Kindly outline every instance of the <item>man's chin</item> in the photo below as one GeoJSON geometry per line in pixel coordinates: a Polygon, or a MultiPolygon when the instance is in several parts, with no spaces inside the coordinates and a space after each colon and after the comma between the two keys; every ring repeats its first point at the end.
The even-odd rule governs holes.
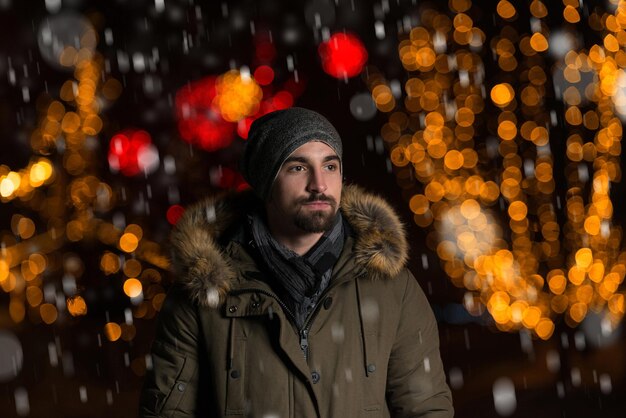
{"type": "Polygon", "coordinates": [[[331,209],[327,211],[318,210],[304,214],[302,212],[296,217],[295,222],[296,226],[306,232],[313,233],[322,233],[327,231],[334,225],[335,214],[331,209]]]}

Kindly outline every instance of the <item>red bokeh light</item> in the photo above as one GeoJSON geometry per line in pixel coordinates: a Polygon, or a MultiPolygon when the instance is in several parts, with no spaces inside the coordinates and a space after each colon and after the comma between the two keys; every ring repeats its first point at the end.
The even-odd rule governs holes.
{"type": "MultiPolygon", "coordinates": [[[[269,96],[261,102],[259,110],[256,114],[250,117],[246,118],[239,122],[237,128],[237,132],[240,137],[244,139],[248,138],[249,129],[254,121],[255,120],[273,111],[289,107],[291,107],[291,105],[284,107],[277,107],[277,104],[284,105],[288,100],[287,96],[282,98],[279,95],[278,103],[274,101],[275,96],[269,96]]],[[[293,103],[293,97],[290,102],[293,103]]]]}
{"type": "Polygon", "coordinates": [[[228,167],[221,167],[217,169],[210,172],[210,178],[213,185],[222,189],[230,189],[239,190],[247,184],[240,173],[228,167]]]}
{"type": "Polygon", "coordinates": [[[294,77],[290,77],[283,85],[283,89],[289,91],[293,97],[297,97],[303,94],[306,88],[307,81],[304,75],[300,75],[297,83],[294,77]]]}
{"type": "Polygon", "coordinates": [[[264,86],[271,84],[274,79],[274,72],[272,68],[266,65],[261,65],[255,70],[253,75],[258,84],[264,86]]]}
{"type": "Polygon", "coordinates": [[[258,117],[260,117],[259,115],[255,115],[255,117],[249,117],[242,120],[238,122],[237,128],[237,132],[240,137],[244,139],[248,139],[249,130],[253,121],[258,117]]]}
{"type": "Polygon", "coordinates": [[[223,119],[220,113],[213,107],[212,103],[216,93],[216,76],[210,76],[181,88],[176,95],[175,103],[179,132],[184,141],[198,146],[208,151],[214,151],[229,146],[233,140],[236,125],[223,119]]]}
{"type": "MultiPolygon", "coordinates": [[[[270,86],[259,106],[259,112],[236,123],[224,120],[218,110],[214,108],[212,103],[216,93],[215,85],[216,77],[211,76],[182,88],[177,93],[175,102],[179,133],[184,141],[198,146],[207,151],[215,151],[229,146],[232,142],[236,133],[242,138],[247,139],[250,126],[254,120],[272,111],[289,108],[294,105],[294,95],[299,94],[303,86],[295,83],[286,83],[289,90],[281,90],[272,95],[270,86]]],[[[254,74],[255,79],[259,78],[265,82],[273,82],[274,71],[268,66],[259,66],[254,74]],[[271,81],[268,76],[271,72],[271,81]]]]}
{"type": "Polygon", "coordinates": [[[176,95],[175,106],[179,132],[182,139],[187,142],[208,151],[215,151],[230,146],[236,134],[243,139],[247,139],[250,127],[254,120],[272,111],[292,107],[296,99],[303,93],[307,83],[302,74],[297,81],[293,74],[283,83],[282,87],[276,86],[276,74],[271,66],[272,61],[276,55],[276,50],[268,33],[263,32],[258,34],[255,40],[255,64],[256,68],[253,73],[254,81],[262,87],[263,95],[255,113],[235,122],[225,120],[216,104],[217,88],[219,77],[214,75],[209,76],[180,88],[176,95]]]}
{"type": "Polygon", "coordinates": [[[269,63],[275,58],[276,54],[276,50],[274,46],[267,38],[258,42],[256,46],[256,57],[260,62],[265,63],[269,63]]]}
{"type": "Polygon", "coordinates": [[[286,109],[293,106],[293,102],[294,102],[292,94],[286,91],[279,91],[271,98],[274,109],[279,110],[286,109]]]}
{"type": "Polygon", "coordinates": [[[330,37],[330,39],[320,45],[318,51],[322,61],[322,65],[325,72],[334,77],[344,79],[342,78],[352,77],[360,73],[367,60],[368,56],[367,52],[361,41],[355,35],[342,33],[336,33],[330,37]]]}
{"type": "MultiPolygon", "coordinates": [[[[154,147],[149,133],[143,130],[128,129],[113,136],[110,142],[108,157],[109,165],[112,171],[121,173],[126,176],[134,176],[151,168],[153,161],[147,161],[146,156],[155,155],[156,151],[154,147]]],[[[158,154],[156,154],[157,162],[158,164],[158,154]]]]}
{"type": "Polygon", "coordinates": [[[245,190],[251,189],[251,186],[245,181],[241,183],[234,189],[238,192],[247,191],[245,190]]]}
{"type": "Polygon", "coordinates": [[[168,209],[166,213],[166,217],[168,222],[173,225],[177,225],[176,224],[183,214],[184,214],[185,210],[182,206],[178,205],[173,205],[168,208],[168,209]]]}

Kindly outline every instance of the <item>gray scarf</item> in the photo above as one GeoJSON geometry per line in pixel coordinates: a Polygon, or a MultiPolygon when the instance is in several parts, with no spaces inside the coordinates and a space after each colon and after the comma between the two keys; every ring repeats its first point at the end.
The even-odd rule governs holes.
{"type": "Polygon", "coordinates": [[[324,233],[318,242],[305,254],[301,256],[285,247],[273,238],[261,214],[257,212],[250,214],[250,223],[252,235],[258,251],[269,271],[273,273],[273,278],[276,283],[269,283],[292,311],[297,327],[301,330],[306,319],[330,280],[333,268],[343,248],[345,237],[342,216],[338,210],[333,227],[324,233]],[[281,288],[276,289],[276,284],[281,288]]]}

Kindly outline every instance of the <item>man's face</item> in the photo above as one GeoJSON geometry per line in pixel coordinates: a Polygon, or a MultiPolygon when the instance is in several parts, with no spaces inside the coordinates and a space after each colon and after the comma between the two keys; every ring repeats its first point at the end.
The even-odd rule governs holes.
{"type": "Polygon", "coordinates": [[[311,141],[297,148],[285,161],[279,171],[272,187],[269,200],[266,205],[267,215],[271,222],[278,226],[287,233],[291,231],[296,232],[321,233],[332,227],[341,197],[342,185],[342,179],[340,161],[334,150],[323,142],[311,141]]]}

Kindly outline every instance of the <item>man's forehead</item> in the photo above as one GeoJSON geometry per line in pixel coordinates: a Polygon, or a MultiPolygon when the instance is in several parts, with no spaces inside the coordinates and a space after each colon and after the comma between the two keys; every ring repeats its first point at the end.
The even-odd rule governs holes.
{"type": "Polygon", "coordinates": [[[322,155],[325,157],[334,157],[339,158],[335,150],[325,142],[320,140],[312,140],[302,145],[297,148],[290,154],[289,158],[294,157],[305,157],[315,155],[322,155]]]}

